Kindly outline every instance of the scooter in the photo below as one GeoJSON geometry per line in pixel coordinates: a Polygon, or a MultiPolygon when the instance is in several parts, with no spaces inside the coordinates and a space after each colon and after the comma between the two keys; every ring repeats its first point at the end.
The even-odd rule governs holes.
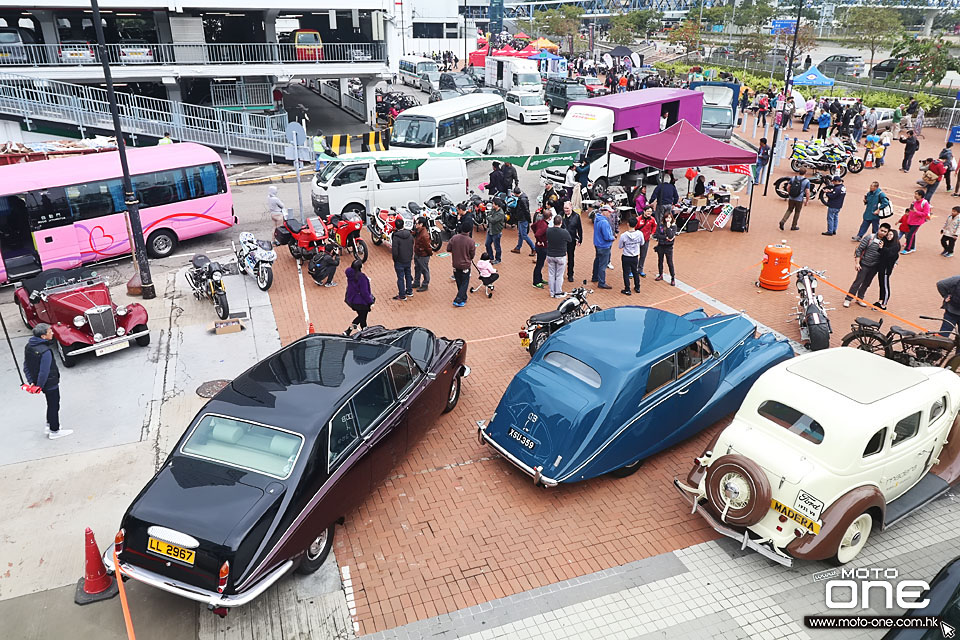
{"type": "Polygon", "coordinates": [[[586,295],[593,293],[584,287],[580,287],[573,290],[568,297],[561,302],[556,310],[532,315],[520,331],[521,347],[527,349],[532,357],[541,348],[549,336],[567,324],[580,318],[600,311],[601,307],[587,303],[586,295]]]}
{"type": "Polygon", "coordinates": [[[218,317],[222,320],[226,320],[229,315],[229,306],[222,279],[224,270],[218,262],[211,261],[208,257],[202,254],[196,254],[191,260],[191,268],[187,270],[185,275],[194,295],[198,300],[207,299],[212,300],[218,317]]]}
{"type": "Polygon", "coordinates": [[[240,272],[253,276],[256,280],[259,289],[266,292],[272,284],[273,278],[272,264],[278,256],[268,241],[258,241],[252,232],[242,232],[239,236],[239,248],[234,242],[232,244],[240,272]]]}
{"type": "Polygon", "coordinates": [[[830,335],[832,331],[824,304],[823,296],[816,293],[817,281],[816,276],[822,276],[825,271],[814,271],[805,267],[795,271],[798,294],[797,310],[789,317],[798,321],[801,339],[802,343],[812,351],[820,350],[829,348],[830,335]]]}

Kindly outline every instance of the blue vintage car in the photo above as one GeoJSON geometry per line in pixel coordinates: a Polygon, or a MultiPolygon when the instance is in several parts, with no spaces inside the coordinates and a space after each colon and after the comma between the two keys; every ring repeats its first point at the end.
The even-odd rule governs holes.
{"type": "Polygon", "coordinates": [[[619,307],[598,312],[573,322],[551,335],[529,364],[512,379],[489,423],[479,422],[478,437],[539,483],[546,486],[578,481],[608,473],[622,477],[634,472],[646,458],[702,430],[737,409],[756,378],[768,368],[795,355],[788,343],[769,334],[757,336],[755,323],[740,314],[708,316],[701,308],[680,316],[650,307],[619,307]]]}

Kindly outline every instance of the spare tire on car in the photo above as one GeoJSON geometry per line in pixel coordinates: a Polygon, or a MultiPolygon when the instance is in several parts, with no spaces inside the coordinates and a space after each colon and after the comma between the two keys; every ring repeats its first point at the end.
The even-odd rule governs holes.
{"type": "Polygon", "coordinates": [[[706,494],[711,511],[726,524],[744,527],[754,525],[760,521],[771,507],[771,488],[767,476],[756,463],[743,456],[735,454],[728,454],[720,457],[708,467],[705,479],[706,494]]]}

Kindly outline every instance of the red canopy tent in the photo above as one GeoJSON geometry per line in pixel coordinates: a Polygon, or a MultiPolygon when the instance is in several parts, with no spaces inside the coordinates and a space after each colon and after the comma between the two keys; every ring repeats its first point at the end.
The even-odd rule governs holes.
{"type": "MultiPolygon", "coordinates": [[[[664,171],[701,166],[709,166],[720,169],[715,165],[729,165],[725,170],[740,173],[734,166],[755,164],[757,160],[757,153],[711,138],[701,132],[686,120],[681,120],[663,131],[610,145],[610,152],[664,171]]],[[[752,208],[753,189],[751,188],[748,210],[752,208]]]]}
{"type": "Polygon", "coordinates": [[[534,46],[529,44],[522,49],[516,51],[515,56],[525,58],[533,56],[538,54],[539,52],[534,46]]]}
{"type": "Polygon", "coordinates": [[[488,55],[497,56],[513,56],[517,54],[517,50],[508,44],[501,48],[491,53],[488,55]]]}
{"type": "Polygon", "coordinates": [[[519,39],[527,39],[527,40],[531,39],[530,36],[521,31],[514,35],[514,38],[519,39]]]}
{"type": "Polygon", "coordinates": [[[488,54],[488,48],[484,47],[468,54],[468,66],[473,66],[483,68],[485,65],[485,59],[488,54]]]}
{"type": "Polygon", "coordinates": [[[708,165],[723,165],[754,164],[758,158],[756,153],[712,138],[701,132],[686,120],[681,120],[661,132],[625,141],[613,143],[610,148],[611,152],[662,170],[668,170],[708,165]]]}

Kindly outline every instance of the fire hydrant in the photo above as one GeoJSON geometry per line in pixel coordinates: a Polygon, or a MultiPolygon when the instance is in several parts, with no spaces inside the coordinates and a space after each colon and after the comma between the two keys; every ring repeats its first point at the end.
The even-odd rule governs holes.
{"type": "Polygon", "coordinates": [[[792,248],[783,242],[773,245],[767,245],[764,250],[763,264],[759,278],[755,284],[759,287],[778,291],[787,289],[789,285],[789,276],[792,257],[792,248]]]}

